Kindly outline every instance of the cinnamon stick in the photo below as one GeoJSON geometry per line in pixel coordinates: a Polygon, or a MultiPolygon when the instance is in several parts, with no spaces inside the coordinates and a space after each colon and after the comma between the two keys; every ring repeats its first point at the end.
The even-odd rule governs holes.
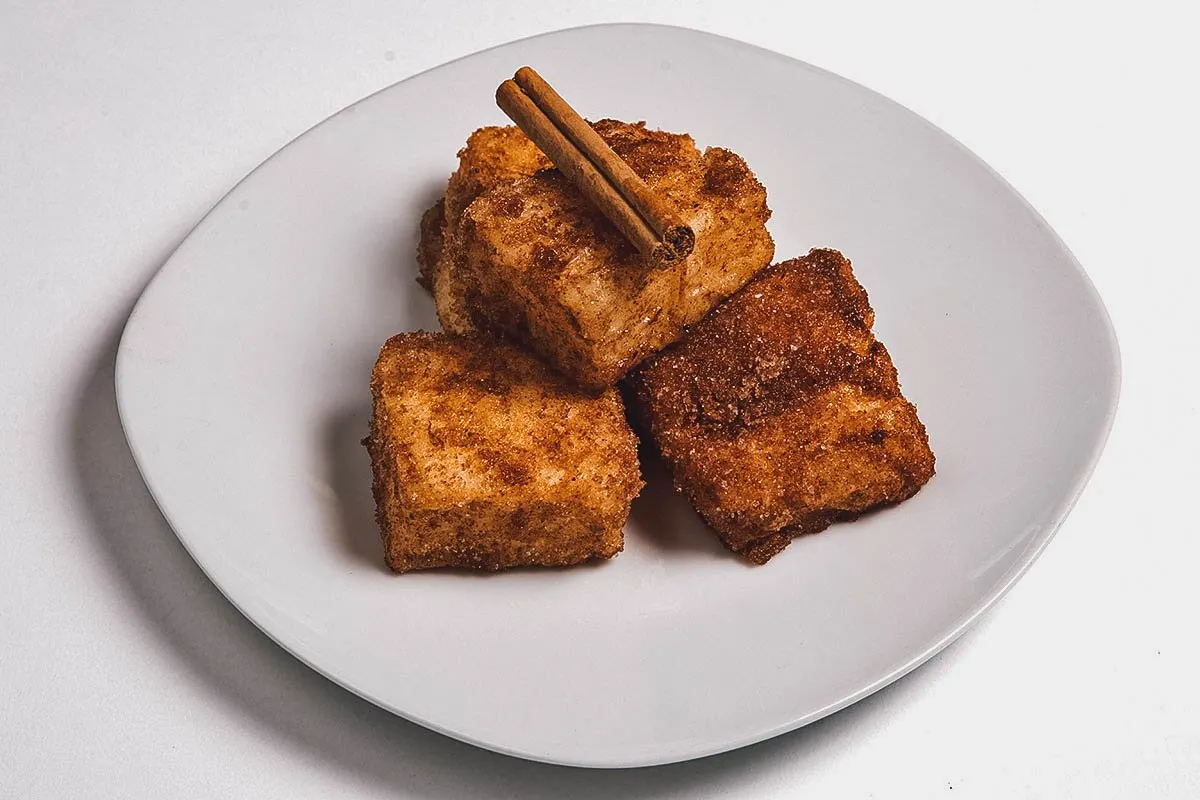
{"type": "Polygon", "coordinates": [[[499,106],[538,146],[570,181],[579,188],[643,255],[655,263],[668,264],[687,257],[695,246],[694,233],[674,208],[651,190],[645,183],[544,79],[529,67],[522,67],[511,80],[504,81],[497,90],[496,99],[499,106]]]}

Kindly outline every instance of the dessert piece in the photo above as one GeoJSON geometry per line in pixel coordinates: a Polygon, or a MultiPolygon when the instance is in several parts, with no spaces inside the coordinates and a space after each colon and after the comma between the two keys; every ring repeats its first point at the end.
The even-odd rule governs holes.
{"type": "Polygon", "coordinates": [[[450,330],[461,333],[470,332],[474,327],[459,304],[457,296],[450,296],[451,284],[444,279],[447,273],[443,266],[444,243],[452,234],[464,209],[480,194],[495,185],[517,179],[551,167],[550,162],[524,133],[514,126],[490,126],[478,129],[469,136],[466,144],[458,153],[459,167],[450,177],[444,197],[426,212],[421,221],[418,260],[419,267],[418,282],[434,294],[442,322],[450,330]]]}
{"type": "Polygon", "coordinates": [[[613,389],[595,397],[582,393],[560,374],[512,345],[481,337],[410,331],[393,337],[383,346],[372,376],[373,416],[366,444],[372,461],[374,494],[387,565],[397,572],[448,566],[493,570],[524,565],[563,566],[613,556],[623,548],[622,527],[641,484],[634,437],[625,420],[620,397],[613,389]]]}
{"type": "Polygon", "coordinates": [[[917,492],[934,473],[934,457],[915,407],[901,395],[895,368],[885,347],[871,333],[874,314],[848,260],[834,250],[813,250],[807,256],[777,264],[767,269],[688,332],[679,343],[646,361],[627,381],[626,388],[637,422],[643,425],[673,471],[675,483],[728,548],[761,565],[786,547],[794,536],[821,531],[835,521],[852,519],[874,508],[903,501],[917,492]]]}
{"type": "Polygon", "coordinates": [[[512,337],[593,393],[611,385],[645,357],[677,339],[686,325],[696,322],[770,262],[775,247],[765,225],[769,216],[764,189],[739,155],[718,147],[699,152],[690,136],[647,129],[644,125],[602,119],[592,127],[656,194],[674,207],[695,233],[694,251],[685,259],[665,266],[644,257],[559,170],[540,169],[520,157],[481,156],[470,151],[480,143],[495,148],[514,147],[525,135],[513,127],[508,139],[467,144],[459,172],[479,161],[505,164],[501,170],[474,170],[472,188],[493,181],[454,215],[448,190],[442,244],[432,280],[440,321],[447,330],[465,332],[483,328],[512,337]],[[532,169],[522,177],[507,177],[519,161],[532,169]]]}

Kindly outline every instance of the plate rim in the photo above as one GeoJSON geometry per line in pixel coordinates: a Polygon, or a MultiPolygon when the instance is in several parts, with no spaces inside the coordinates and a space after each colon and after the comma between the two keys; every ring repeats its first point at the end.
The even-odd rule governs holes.
{"type": "Polygon", "coordinates": [[[798,729],[856,703],[907,675],[956,641],[1007,594],[1041,556],[1075,506],[1094,473],[1105,448],[1117,414],[1123,382],[1121,349],[1112,318],[1095,284],[1072,251],[1048,222],[1007,179],[952,135],[908,107],[857,82],[784,53],[724,35],[686,26],[644,22],[605,22],[554,29],[500,43],[434,65],[373,91],[313,124],[275,150],[226,191],[187,232],[144,285],[121,331],[114,366],[114,389],[121,428],[142,481],[171,530],[206,578],[237,611],[273,642],[308,667],[349,692],[408,721],[454,739],[501,754],[552,765],[605,769],[639,768],[683,762],[740,749],[798,729]],[[1107,405],[1100,429],[1069,491],[1055,506],[1053,515],[1033,538],[1016,565],[973,608],[942,633],[920,645],[916,654],[874,681],[830,703],[753,734],[718,745],[682,748],[655,756],[616,761],[609,759],[564,759],[479,738],[410,713],[353,686],[285,642],[246,611],[213,575],[169,512],[149,478],[126,403],[129,342],[133,337],[149,295],[185,244],[205,225],[213,213],[264,167],[319,128],[379,94],[460,61],[520,43],[588,29],[624,29],[662,30],[718,40],[783,60],[874,96],[922,123],[982,168],[1019,202],[1062,253],[1084,287],[1104,331],[1104,345],[1112,364],[1111,372],[1097,379],[1105,388],[1103,399],[1107,405]]]}

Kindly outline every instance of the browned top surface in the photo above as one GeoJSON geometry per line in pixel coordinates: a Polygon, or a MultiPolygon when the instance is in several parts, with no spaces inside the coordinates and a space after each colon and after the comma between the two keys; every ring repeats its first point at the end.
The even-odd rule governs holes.
{"type": "Polygon", "coordinates": [[[552,166],[547,158],[527,136],[514,126],[488,126],[477,129],[469,136],[466,145],[458,151],[459,168],[453,173],[447,186],[446,205],[448,218],[453,224],[465,208],[483,192],[495,185],[529,175],[552,166]]]}
{"type": "MultiPolygon", "coordinates": [[[[915,408],[902,397],[891,357],[870,331],[874,314],[848,260],[833,250],[813,250],[808,256],[771,266],[691,330],[681,342],[649,360],[629,379],[636,412],[673,468],[677,482],[731,548],[752,552],[762,539],[778,531],[805,532],[820,529],[830,521],[910,497],[933,474],[934,460],[915,408]]],[[[766,560],[786,544],[786,536],[759,554],[754,560],[766,560]]]]}
{"type": "Polygon", "coordinates": [[[695,424],[729,432],[792,407],[833,384],[850,384],[872,394],[897,395],[899,390],[892,364],[871,332],[874,316],[865,291],[853,276],[849,261],[833,250],[814,250],[809,256],[773,265],[699,324],[679,344],[645,368],[646,378],[656,389],[655,412],[666,424],[695,424]]]}
{"type": "Polygon", "coordinates": [[[394,336],[383,346],[372,376],[374,411],[372,424],[373,456],[393,462],[404,496],[419,507],[456,507],[479,499],[512,505],[528,502],[586,502],[591,506],[626,505],[641,486],[636,456],[636,441],[626,424],[620,399],[613,390],[594,398],[577,391],[560,375],[512,345],[484,338],[412,331],[394,336]]]}
{"type": "Polygon", "coordinates": [[[486,126],[476,130],[469,136],[465,146],[458,151],[459,165],[448,181],[445,195],[422,218],[418,256],[420,269],[419,280],[427,288],[433,289],[435,271],[439,269],[443,240],[456,227],[463,210],[480,194],[495,185],[533,174],[539,170],[550,168],[551,164],[531,140],[515,126],[486,126]]]}

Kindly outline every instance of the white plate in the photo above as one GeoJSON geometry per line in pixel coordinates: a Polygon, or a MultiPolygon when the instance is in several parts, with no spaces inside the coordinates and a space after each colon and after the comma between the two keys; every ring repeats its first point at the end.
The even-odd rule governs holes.
{"type": "Polygon", "coordinates": [[[965,149],[919,117],[864,88],[789,58],[716,36],[666,26],[620,25],[567,30],[509,44],[430,70],[349,107],[285,147],[230,192],[180,246],[142,296],[124,334],[116,367],[122,423],[144,478],[184,545],[229,600],[282,646],[339,684],[411,720],[487,748],[544,761],[610,767],[667,763],[736,748],[812,722],[891,682],[952,641],[1030,565],[1074,503],[1101,450],[1115,409],[1120,375],[1114,334],[1095,290],[1063,244],[1016,192],[965,149]],[[779,259],[829,245],[848,254],[878,313],[877,331],[894,356],[906,394],[920,409],[938,459],[938,474],[918,496],[901,506],[796,542],[765,567],[751,568],[722,549],[655,468],[628,524],[626,551],[612,562],[570,570],[390,575],[382,565],[361,438],[368,421],[368,375],[379,345],[396,330],[437,326],[430,302],[412,280],[418,216],[440,193],[466,135],[477,126],[505,121],[492,100],[496,84],[525,62],[535,65],[586,115],[638,119],[740,152],[767,186],[779,259]]]}

